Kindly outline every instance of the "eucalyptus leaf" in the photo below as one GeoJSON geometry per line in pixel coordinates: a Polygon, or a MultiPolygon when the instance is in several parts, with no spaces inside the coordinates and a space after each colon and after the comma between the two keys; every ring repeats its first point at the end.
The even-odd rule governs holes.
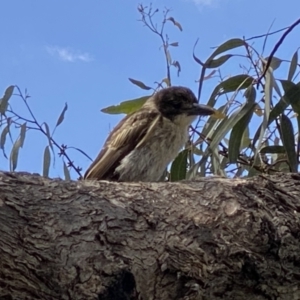
{"type": "Polygon", "coordinates": [[[49,147],[49,145],[47,145],[44,150],[43,163],[43,177],[48,177],[49,175],[49,170],[50,166],[51,158],[49,147]]]}
{"type": "Polygon", "coordinates": [[[124,101],[119,104],[120,105],[115,105],[111,106],[101,109],[102,112],[110,114],[129,114],[137,110],[142,107],[143,104],[148,100],[151,95],[150,96],[146,96],[131,100],[124,101]]]}
{"type": "Polygon", "coordinates": [[[5,91],[4,95],[0,100],[0,112],[1,114],[5,114],[6,111],[8,106],[8,102],[12,95],[14,90],[14,86],[12,85],[8,87],[5,91]]]}
{"type": "Polygon", "coordinates": [[[142,82],[141,81],[130,78],[128,78],[129,80],[130,81],[134,84],[141,88],[145,90],[149,90],[152,88],[148,86],[147,86],[142,82]]]}
{"type": "Polygon", "coordinates": [[[65,180],[71,180],[70,173],[68,168],[66,164],[65,163],[64,161],[63,164],[63,168],[65,180]]]}
{"type": "Polygon", "coordinates": [[[65,105],[58,119],[55,127],[59,126],[63,121],[64,119],[65,114],[68,108],[68,106],[66,102],[65,105]]]}
{"type": "Polygon", "coordinates": [[[295,149],[295,141],[293,125],[289,117],[284,114],[282,114],[281,119],[281,134],[283,145],[286,151],[289,163],[291,173],[292,172],[297,172],[298,168],[298,164],[297,155],[295,149]]]}
{"type": "Polygon", "coordinates": [[[179,153],[173,162],[171,166],[170,173],[170,180],[173,181],[177,181],[182,180],[186,178],[187,168],[187,163],[188,151],[189,150],[185,149],[179,153]]]}

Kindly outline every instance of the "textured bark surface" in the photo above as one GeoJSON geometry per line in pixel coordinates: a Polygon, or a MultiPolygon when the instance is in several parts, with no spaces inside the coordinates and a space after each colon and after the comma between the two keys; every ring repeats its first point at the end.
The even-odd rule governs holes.
{"type": "Polygon", "coordinates": [[[165,183],[68,182],[60,180],[49,180],[38,176],[21,173],[0,173],[0,299],[140,299],[144,300],[157,299],[300,299],[300,175],[290,174],[244,179],[207,178],[192,182],[165,183]]]}

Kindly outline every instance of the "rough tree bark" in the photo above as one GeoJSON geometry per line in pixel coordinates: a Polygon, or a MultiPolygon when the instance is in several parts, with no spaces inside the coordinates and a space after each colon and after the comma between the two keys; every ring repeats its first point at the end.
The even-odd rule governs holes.
{"type": "Polygon", "coordinates": [[[156,299],[300,299],[300,174],[285,174],[247,179],[228,179],[216,177],[200,179],[193,182],[159,183],[70,182],[59,180],[49,180],[39,176],[21,173],[0,173],[0,299],[141,299],[145,300],[156,299]]]}

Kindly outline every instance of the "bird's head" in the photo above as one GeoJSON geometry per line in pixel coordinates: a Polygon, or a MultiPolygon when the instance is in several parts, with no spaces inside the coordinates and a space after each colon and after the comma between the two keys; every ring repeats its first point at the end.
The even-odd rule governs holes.
{"type": "Polygon", "coordinates": [[[202,105],[198,103],[197,99],[194,94],[189,88],[178,86],[175,86],[163,89],[156,93],[153,97],[153,102],[155,106],[160,112],[163,116],[177,123],[184,125],[190,125],[194,121],[197,116],[206,116],[211,115],[215,113],[214,109],[206,105],[202,105]]]}

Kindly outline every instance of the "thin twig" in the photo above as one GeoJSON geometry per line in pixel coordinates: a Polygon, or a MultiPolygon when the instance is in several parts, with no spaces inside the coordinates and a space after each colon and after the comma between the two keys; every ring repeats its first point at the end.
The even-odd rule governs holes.
{"type": "Polygon", "coordinates": [[[296,26],[300,24],[300,19],[299,19],[291,25],[284,33],[277,43],[276,42],[275,46],[272,51],[269,57],[262,74],[261,75],[258,79],[257,81],[257,85],[259,84],[263,77],[264,78],[266,74],[270,66],[272,59],[274,56],[276,52],[280,46],[283,42],[286,37],[296,26]]]}

